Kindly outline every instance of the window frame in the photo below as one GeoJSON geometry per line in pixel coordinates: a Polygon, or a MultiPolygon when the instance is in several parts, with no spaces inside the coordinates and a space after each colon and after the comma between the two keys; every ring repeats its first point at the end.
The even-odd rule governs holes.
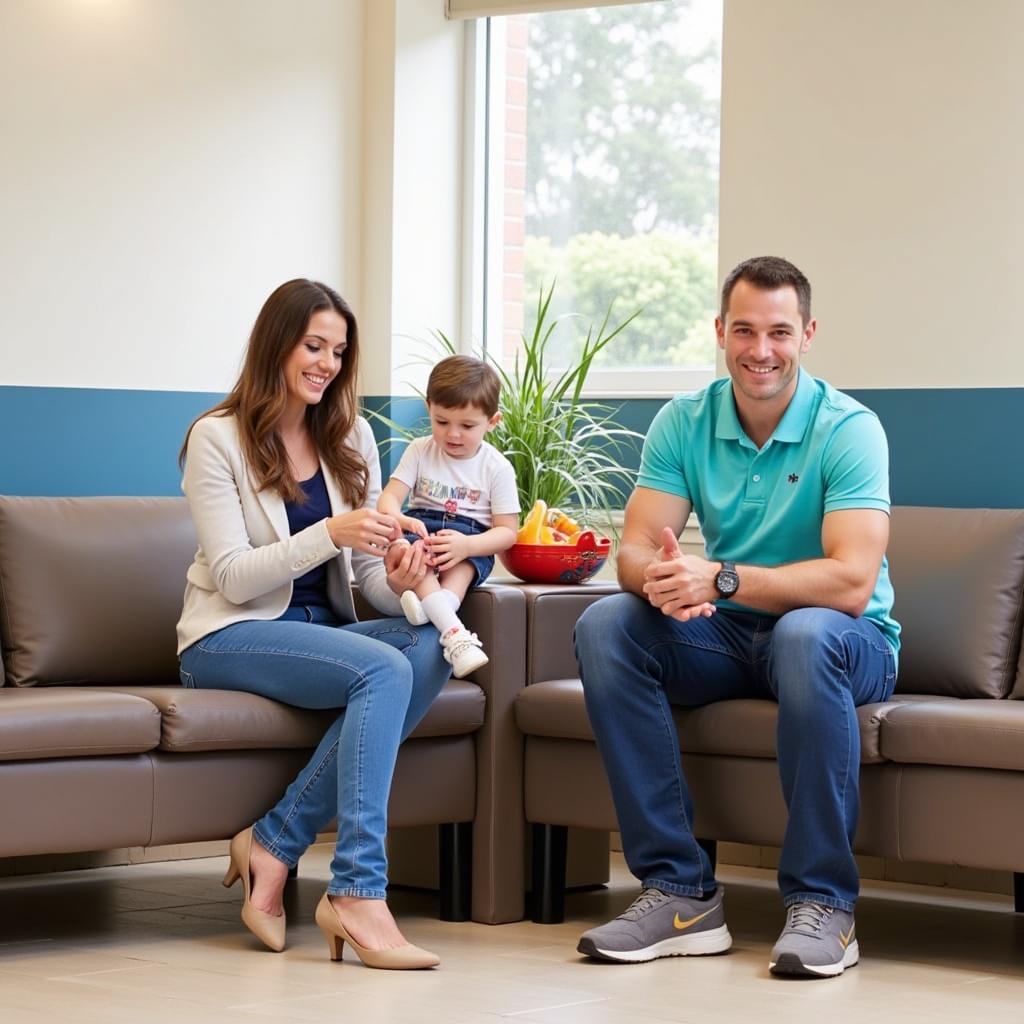
{"type": "MultiPolygon", "coordinates": [[[[504,81],[504,22],[502,16],[474,18],[466,21],[466,125],[464,159],[465,198],[463,244],[464,328],[456,347],[468,353],[475,347],[486,352],[500,349],[503,330],[503,240],[504,206],[505,130],[494,116],[494,83],[504,81]]],[[[701,390],[722,374],[716,345],[714,365],[707,367],[637,367],[595,368],[590,372],[584,394],[594,398],[659,398],[701,390]]]]}

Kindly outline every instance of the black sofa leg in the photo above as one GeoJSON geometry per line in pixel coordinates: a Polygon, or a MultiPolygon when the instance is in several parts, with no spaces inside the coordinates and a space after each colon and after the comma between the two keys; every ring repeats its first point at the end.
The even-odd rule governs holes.
{"type": "Polygon", "coordinates": [[[532,892],[533,898],[532,919],[535,923],[556,924],[564,921],[564,911],[568,828],[565,826],[534,824],[532,838],[532,892]]]}
{"type": "Polygon", "coordinates": [[[1018,872],[1013,872],[1013,879],[1014,910],[1019,913],[1024,912],[1024,873],[1018,872]]]}
{"type": "Polygon", "coordinates": [[[713,840],[697,838],[697,841],[710,860],[712,871],[715,871],[717,864],[717,841],[713,840]]]}
{"type": "Polygon", "coordinates": [[[440,919],[444,921],[460,922],[469,920],[471,915],[472,877],[472,822],[442,824],[438,826],[439,857],[440,919]]]}

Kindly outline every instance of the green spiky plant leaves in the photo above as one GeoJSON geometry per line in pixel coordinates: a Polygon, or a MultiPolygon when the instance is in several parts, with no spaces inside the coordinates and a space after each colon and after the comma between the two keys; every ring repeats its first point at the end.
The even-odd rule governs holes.
{"type": "MultiPolygon", "coordinates": [[[[640,314],[639,310],[613,326],[610,309],[599,326],[590,325],[577,359],[565,369],[550,368],[549,345],[563,318],[549,315],[554,285],[540,291],[532,333],[522,335],[522,345],[509,369],[490,353],[484,356],[500,377],[502,388],[500,407],[503,419],[487,439],[510,460],[515,470],[523,515],[539,500],[584,519],[598,513],[607,522],[609,512],[622,507],[632,485],[634,472],[622,463],[625,456],[635,455],[643,436],[615,421],[619,407],[583,397],[585,384],[596,356],[640,314]]],[[[389,427],[394,442],[402,443],[422,434],[424,429],[411,429],[378,414],[372,414],[389,427]]],[[[448,336],[438,330],[433,334],[442,356],[456,353],[457,349],[448,336]]]]}

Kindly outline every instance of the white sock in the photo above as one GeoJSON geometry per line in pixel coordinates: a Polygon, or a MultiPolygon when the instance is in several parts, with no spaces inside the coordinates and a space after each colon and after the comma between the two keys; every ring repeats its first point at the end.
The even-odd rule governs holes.
{"type": "Polygon", "coordinates": [[[461,600],[455,592],[442,587],[440,593],[446,596],[450,603],[453,611],[457,612],[461,605],[461,600]]]}
{"type": "Polygon", "coordinates": [[[443,588],[421,599],[421,604],[426,615],[439,631],[442,636],[451,629],[463,628],[462,622],[451,605],[447,595],[451,593],[443,588]]]}

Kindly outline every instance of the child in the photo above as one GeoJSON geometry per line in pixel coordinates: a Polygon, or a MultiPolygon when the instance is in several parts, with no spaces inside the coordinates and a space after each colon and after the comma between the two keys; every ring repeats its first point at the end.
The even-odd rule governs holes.
{"type": "Polygon", "coordinates": [[[406,534],[392,543],[424,543],[433,569],[416,589],[404,592],[400,600],[408,621],[418,625],[431,621],[439,631],[445,658],[452,666],[454,676],[462,678],[489,661],[477,636],[465,628],[457,613],[468,590],[484,582],[493,568],[495,554],[515,543],[520,508],[514,471],[510,462],[483,438],[501,422],[498,407],[500,381],[494,369],[476,358],[459,355],[439,361],[429,376],[426,397],[432,433],[411,442],[378,500],[378,511],[396,517],[406,534]],[[408,495],[410,505],[405,515],[400,508],[408,495]]]}

